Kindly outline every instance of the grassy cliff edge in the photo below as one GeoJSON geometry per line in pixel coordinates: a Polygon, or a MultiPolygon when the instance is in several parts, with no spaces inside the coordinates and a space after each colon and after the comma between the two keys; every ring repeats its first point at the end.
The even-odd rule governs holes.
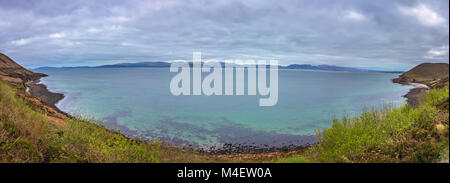
{"type": "Polygon", "coordinates": [[[444,63],[425,63],[419,65],[392,81],[399,83],[406,84],[415,82],[425,84],[431,88],[422,94],[416,96],[417,105],[412,106],[409,103],[397,108],[386,106],[384,109],[364,111],[359,117],[350,118],[334,119],[332,127],[318,131],[316,136],[318,140],[318,145],[310,147],[304,153],[285,158],[280,158],[278,162],[290,163],[313,162],[448,162],[449,146],[449,95],[448,64],[444,63]]]}

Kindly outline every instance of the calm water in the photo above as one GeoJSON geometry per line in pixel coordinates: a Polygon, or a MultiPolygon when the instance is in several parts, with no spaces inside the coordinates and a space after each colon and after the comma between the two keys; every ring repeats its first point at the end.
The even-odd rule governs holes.
{"type": "Polygon", "coordinates": [[[379,108],[386,104],[397,106],[403,104],[406,100],[402,97],[411,87],[391,83],[390,79],[395,78],[397,74],[309,71],[305,70],[279,70],[279,96],[277,105],[270,107],[258,107],[259,96],[173,96],[170,92],[169,84],[171,79],[176,73],[170,73],[168,68],[96,68],[94,69],[69,69],[42,71],[50,76],[41,80],[52,91],[64,93],[66,97],[56,105],[61,109],[69,113],[92,116],[98,119],[102,119],[113,128],[120,128],[126,135],[167,140],[175,143],[208,146],[224,143],[247,143],[266,144],[273,146],[292,144],[299,145],[311,141],[311,137],[317,129],[331,126],[333,117],[340,117],[344,115],[353,116],[361,112],[363,108],[379,108]]]}

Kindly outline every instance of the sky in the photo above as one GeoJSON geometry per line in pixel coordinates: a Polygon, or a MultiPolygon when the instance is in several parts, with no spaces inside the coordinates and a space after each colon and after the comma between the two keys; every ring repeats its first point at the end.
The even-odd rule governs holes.
{"type": "Polygon", "coordinates": [[[27,68],[46,66],[90,66],[128,62],[192,60],[192,52],[201,51],[204,59],[279,60],[279,64],[310,64],[315,65],[324,64],[384,70],[407,70],[421,62],[449,62],[449,0],[416,1],[412,0],[399,1],[385,0],[368,1],[364,0],[273,0],[269,1],[255,0],[157,0],[147,1],[129,0],[125,1],[89,0],[0,0],[0,52],[9,56],[27,68]]]}

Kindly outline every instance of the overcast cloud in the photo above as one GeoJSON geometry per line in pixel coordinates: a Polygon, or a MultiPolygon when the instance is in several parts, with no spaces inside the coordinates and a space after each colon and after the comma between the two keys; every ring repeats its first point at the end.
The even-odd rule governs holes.
{"type": "Polygon", "coordinates": [[[125,62],[187,60],[192,59],[192,51],[201,51],[206,59],[278,59],[281,64],[325,64],[376,69],[404,70],[422,62],[449,62],[449,0],[416,1],[412,0],[404,1],[380,0],[373,1],[361,0],[333,0],[301,1],[279,0],[267,1],[255,0],[245,1],[215,0],[167,0],[145,1],[129,0],[125,1],[27,0],[0,0],[0,51],[8,55],[26,67],[97,65],[125,62]]]}

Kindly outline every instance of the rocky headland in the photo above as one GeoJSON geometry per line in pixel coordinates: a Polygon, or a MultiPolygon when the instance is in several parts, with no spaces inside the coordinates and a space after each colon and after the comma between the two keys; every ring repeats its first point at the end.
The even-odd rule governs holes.
{"type": "Polygon", "coordinates": [[[67,114],[59,110],[55,105],[55,104],[65,96],[62,94],[56,93],[49,91],[45,85],[39,84],[39,80],[43,77],[45,77],[48,75],[41,73],[36,73],[28,70],[18,64],[9,57],[1,53],[0,54],[0,79],[8,83],[13,86],[18,90],[24,91],[22,92],[17,92],[17,95],[21,97],[30,102],[34,107],[38,108],[46,113],[48,118],[52,121],[58,124],[62,124],[64,120],[68,117],[67,114]]]}
{"type": "Polygon", "coordinates": [[[418,107],[422,99],[421,98],[426,92],[430,88],[434,88],[443,86],[449,82],[449,63],[423,63],[400,75],[399,77],[392,80],[395,83],[403,84],[407,85],[411,85],[414,87],[403,97],[407,98],[407,103],[414,107],[418,107]]]}

